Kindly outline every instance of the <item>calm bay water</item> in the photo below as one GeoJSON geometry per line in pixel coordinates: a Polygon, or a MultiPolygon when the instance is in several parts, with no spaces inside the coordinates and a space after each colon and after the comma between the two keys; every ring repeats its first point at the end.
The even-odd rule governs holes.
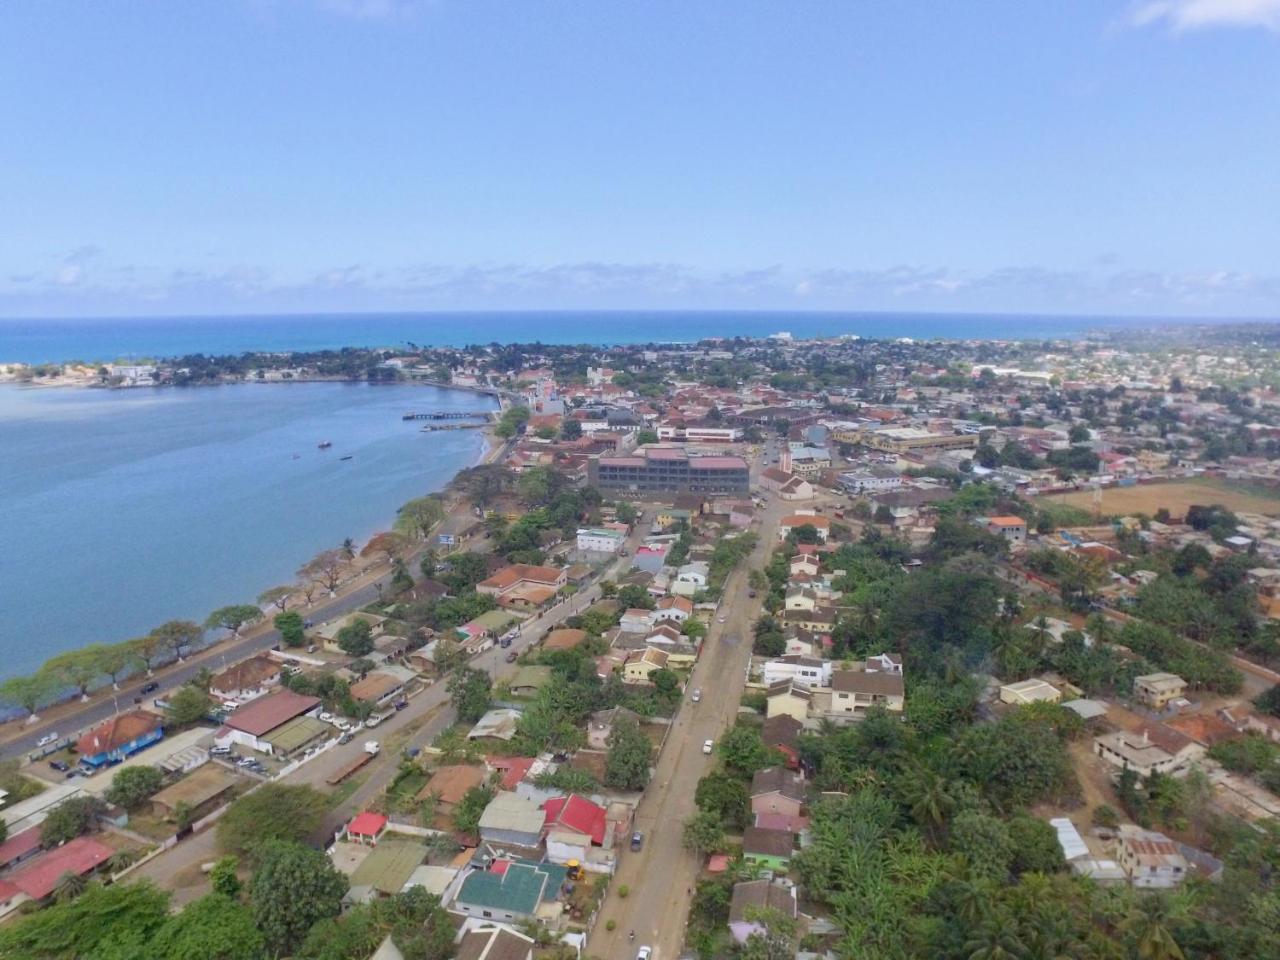
{"type": "Polygon", "coordinates": [[[1198,321],[1127,318],[974,314],[697,311],[510,312],[170,318],[0,320],[0,362],[108,361],[125,358],[168,357],[194,353],[222,355],[253,351],[318,350],[354,346],[452,345],[524,342],[597,344],[694,341],[707,337],[765,336],[784,329],[799,337],[851,334],[870,337],[1033,339],[1073,338],[1095,329],[1143,328],[1198,321]]]}
{"type": "Polygon", "coordinates": [[[441,489],[459,469],[476,462],[485,445],[480,431],[421,432],[420,425],[400,419],[406,411],[492,409],[493,401],[475,394],[417,386],[321,383],[111,391],[0,387],[0,677],[32,670],[54,653],[94,641],[127,639],[171,618],[203,619],[211,609],[228,603],[249,602],[264,588],[293,580],[294,571],[314,554],[349,537],[360,541],[393,522],[395,509],[410,498],[441,489]],[[321,440],[332,441],[332,449],[318,450],[321,440]]]}

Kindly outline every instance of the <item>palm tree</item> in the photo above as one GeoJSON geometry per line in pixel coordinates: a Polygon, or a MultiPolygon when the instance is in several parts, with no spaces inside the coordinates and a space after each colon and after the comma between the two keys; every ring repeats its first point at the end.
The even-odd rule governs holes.
{"type": "Polygon", "coordinates": [[[1016,960],[1026,955],[1025,946],[1019,938],[1016,923],[1010,916],[998,914],[990,917],[970,937],[965,944],[964,949],[967,953],[968,960],[1016,960]]]}
{"type": "Polygon", "coordinates": [[[119,850],[111,855],[105,863],[108,873],[113,875],[117,874],[133,864],[136,860],[137,856],[133,851],[127,850],[119,850]]]}
{"type": "Polygon", "coordinates": [[[81,876],[69,871],[64,873],[57,879],[53,893],[54,900],[59,903],[65,903],[74,899],[84,892],[87,886],[87,881],[81,876]]]}
{"type": "Polygon", "coordinates": [[[1183,952],[1174,939],[1170,926],[1176,919],[1170,909],[1168,901],[1153,893],[1138,900],[1130,914],[1122,924],[1122,929],[1136,940],[1136,954],[1139,960],[1185,960],[1183,952]]]}
{"type": "Polygon", "coordinates": [[[348,537],[343,540],[341,549],[349,561],[354,560],[356,553],[354,540],[348,537]]]}
{"type": "Polygon", "coordinates": [[[913,818],[932,835],[946,822],[953,806],[952,800],[948,793],[945,779],[929,768],[921,765],[914,768],[903,778],[901,789],[913,818]]]}

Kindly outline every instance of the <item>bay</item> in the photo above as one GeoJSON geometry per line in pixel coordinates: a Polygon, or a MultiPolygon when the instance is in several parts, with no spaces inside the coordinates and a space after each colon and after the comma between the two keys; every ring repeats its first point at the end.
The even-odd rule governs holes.
{"type": "Polygon", "coordinates": [[[296,569],[319,551],[390,527],[397,507],[411,498],[442,489],[458,470],[479,460],[485,444],[480,430],[422,432],[419,424],[401,420],[406,411],[493,409],[495,401],[472,393],[413,385],[310,383],[102,391],[0,385],[0,677],[32,671],[52,654],[95,641],[114,641],[136,636],[173,617],[201,620],[216,606],[250,601],[265,588],[293,580],[296,569]]]}

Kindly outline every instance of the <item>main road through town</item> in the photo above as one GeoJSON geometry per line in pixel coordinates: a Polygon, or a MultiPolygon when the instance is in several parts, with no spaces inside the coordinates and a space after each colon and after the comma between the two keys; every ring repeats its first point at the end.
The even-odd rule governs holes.
{"type": "Polygon", "coordinates": [[[633,958],[641,946],[652,946],[655,960],[676,960],[682,945],[691,896],[701,864],[682,844],[682,824],[697,811],[693,796],[698,780],[712,769],[716,757],[703,754],[704,741],[717,740],[734,722],[745,684],[751,652],[752,627],[762,601],[748,597],[748,570],[764,567],[775,544],[778,522],[790,508],[773,496],[762,514],[758,543],[750,557],[727,580],[720,609],[726,623],[713,623],[691,676],[684,701],[658,761],[654,775],[637,811],[635,828],[645,835],[641,852],[624,854],[588,943],[587,956],[619,960],[633,958]],[[692,704],[688,690],[701,689],[701,703],[692,704]],[[626,899],[617,894],[623,884],[630,889],[626,899]],[[616,923],[613,932],[606,929],[609,919],[616,923]]]}

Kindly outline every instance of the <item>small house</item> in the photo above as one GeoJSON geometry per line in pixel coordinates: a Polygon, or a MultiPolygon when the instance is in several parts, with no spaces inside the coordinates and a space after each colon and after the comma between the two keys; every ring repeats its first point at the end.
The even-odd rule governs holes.
{"type": "Polygon", "coordinates": [[[141,750],[161,740],[164,735],[163,720],[157,715],[141,710],[135,710],[114,717],[94,728],[80,738],[76,745],[82,763],[96,768],[121,762],[141,750]]]}
{"type": "Polygon", "coordinates": [[[797,774],[782,767],[773,767],[757,771],[752,780],[750,796],[752,814],[770,813],[781,814],[794,817],[800,815],[805,795],[804,784],[797,774]]]}

